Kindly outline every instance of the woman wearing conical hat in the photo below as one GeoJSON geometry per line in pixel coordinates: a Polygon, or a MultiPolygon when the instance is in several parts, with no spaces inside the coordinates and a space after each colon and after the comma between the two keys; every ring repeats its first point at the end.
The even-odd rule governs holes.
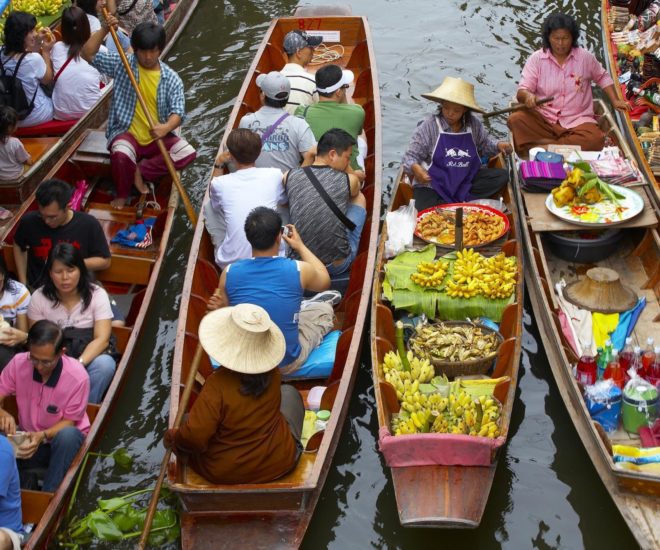
{"type": "Polygon", "coordinates": [[[510,152],[511,146],[505,142],[498,142],[487,133],[480,119],[475,116],[474,112],[483,113],[483,109],[475,102],[473,85],[459,78],[446,77],[437,89],[421,96],[440,103],[440,107],[436,113],[428,116],[418,124],[402,162],[404,171],[413,178],[413,193],[418,211],[440,204],[462,202],[478,198],[490,197],[499,191],[508,182],[508,173],[502,169],[489,169],[481,166],[481,158],[494,156],[499,152],[510,152]]]}

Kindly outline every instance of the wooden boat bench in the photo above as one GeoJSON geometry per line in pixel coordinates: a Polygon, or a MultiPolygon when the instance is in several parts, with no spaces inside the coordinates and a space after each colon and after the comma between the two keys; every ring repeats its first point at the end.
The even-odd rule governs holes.
{"type": "Polygon", "coordinates": [[[26,150],[30,155],[33,163],[37,162],[40,158],[59,142],[59,137],[32,137],[30,138],[24,138],[21,140],[26,150]]]}

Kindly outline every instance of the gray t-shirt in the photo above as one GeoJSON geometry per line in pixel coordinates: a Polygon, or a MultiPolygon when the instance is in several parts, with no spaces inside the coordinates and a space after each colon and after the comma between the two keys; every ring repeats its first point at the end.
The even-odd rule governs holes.
{"type": "MultiPolygon", "coordinates": [[[[278,168],[284,172],[299,166],[302,158],[302,154],[312,148],[317,143],[308,124],[304,119],[293,116],[287,116],[277,127],[262,146],[262,151],[255,164],[260,168],[278,168]]],[[[286,111],[268,106],[264,106],[256,112],[244,116],[239,123],[239,128],[247,128],[262,136],[286,111]]]]}
{"type": "MultiPolygon", "coordinates": [[[[345,258],[349,255],[350,251],[346,227],[329,207],[312,184],[302,168],[289,171],[285,185],[289,203],[291,222],[295,226],[307,248],[325,264],[345,258]]],[[[350,182],[347,174],[327,166],[313,166],[312,169],[323,188],[337,206],[341,212],[346,213],[350,202],[350,182]]]]}
{"type": "Polygon", "coordinates": [[[28,160],[29,155],[22,143],[18,138],[12,137],[8,137],[4,142],[0,139],[0,181],[11,181],[18,178],[22,175],[24,168],[24,163],[28,160]]]}

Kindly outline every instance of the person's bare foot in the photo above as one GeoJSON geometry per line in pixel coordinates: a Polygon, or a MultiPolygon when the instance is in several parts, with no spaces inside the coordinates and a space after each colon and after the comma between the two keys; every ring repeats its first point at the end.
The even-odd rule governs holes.
{"type": "Polygon", "coordinates": [[[116,198],[112,200],[110,204],[113,208],[117,209],[121,209],[126,205],[127,199],[128,198],[124,198],[116,197],[116,198]]]}
{"type": "Polygon", "coordinates": [[[149,189],[147,185],[143,182],[142,176],[139,169],[136,169],[135,174],[134,181],[134,185],[139,192],[144,195],[148,193],[149,189]]]}

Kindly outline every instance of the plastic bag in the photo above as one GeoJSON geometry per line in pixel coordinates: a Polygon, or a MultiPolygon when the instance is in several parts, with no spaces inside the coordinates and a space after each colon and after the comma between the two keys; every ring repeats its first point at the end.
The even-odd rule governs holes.
{"type": "Polygon", "coordinates": [[[417,222],[417,212],[414,199],[411,199],[409,205],[401,207],[395,211],[387,213],[386,220],[388,232],[388,239],[385,245],[385,254],[387,258],[393,257],[412,246],[414,230],[417,222]]]}
{"type": "Polygon", "coordinates": [[[621,415],[622,402],[622,392],[614,383],[611,379],[598,381],[594,385],[586,386],[584,394],[586,405],[592,419],[600,423],[606,432],[614,432],[618,427],[619,419],[621,415]]]}

